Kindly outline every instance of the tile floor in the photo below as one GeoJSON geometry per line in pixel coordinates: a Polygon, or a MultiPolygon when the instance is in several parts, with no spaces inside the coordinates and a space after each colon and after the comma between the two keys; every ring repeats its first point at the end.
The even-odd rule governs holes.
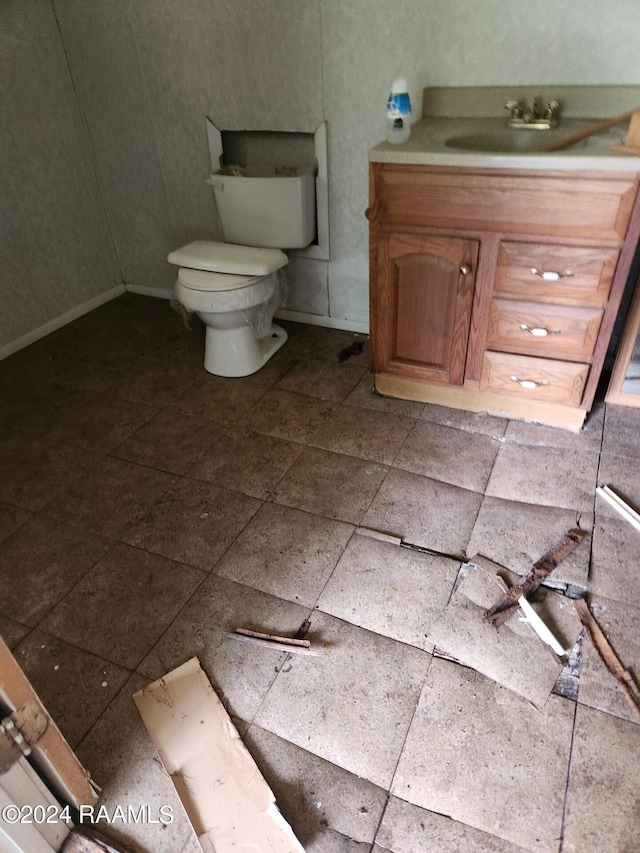
{"type": "Polygon", "coordinates": [[[590,587],[592,607],[628,667],[639,661],[640,536],[593,497],[596,482],[608,482],[640,506],[640,411],[597,406],[581,435],[374,395],[365,352],[339,364],[336,353],[354,339],[352,333],[288,324],[290,341],[259,374],[240,380],[213,378],[202,369],[203,334],[197,320],[189,331],[164,301],[125,295],[0,363],[0,630],[71,744],[102,788],[105,805],[172,805],[176,819],[170,826],[133,824],[107,828],[140,852],[194,853],[199,849],[130,697],[138,688],[197,654],[308,853],[457,853],[461,851],[627,853],[638,849],[640,726],[586,639],[578,702],[553,693],[541,709],[477,672],[432,654],[428,629],[450,599],[461,556],[479,553],[515,571],[526,571],[576,520],[593,534],[555,573],[558,579],[590,587]],[[225,632],[240,625],[282,634],[295,632],[307,617],[325,656],[284,661],[282,655],[227,639],[225,632]],[[439,554],[411,550],[355,534],[358,524],[384,531],[439,554]]]}

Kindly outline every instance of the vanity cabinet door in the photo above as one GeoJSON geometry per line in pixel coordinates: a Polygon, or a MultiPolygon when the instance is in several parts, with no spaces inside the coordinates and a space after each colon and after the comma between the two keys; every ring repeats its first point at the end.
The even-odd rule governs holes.
{"type": "Polygon", "coordinates": [[[373,369],[437,384],[462,385],[463,381],[473,299],[478,242],[466,239],[415,234],[390,234],[379,237],[377,256],[377,282],[371,293],[373,369]]]}

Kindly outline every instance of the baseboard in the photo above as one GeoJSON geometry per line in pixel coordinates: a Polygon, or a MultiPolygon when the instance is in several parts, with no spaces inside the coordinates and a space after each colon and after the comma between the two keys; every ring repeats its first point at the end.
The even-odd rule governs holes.
{"type": "MultiPolygon", "coordinates": [[[[283,309],[279,309],[275,314],[275,318],[295,322],[368,334],[369,330],[368,323],[335,318],[303,312],[299,312],[283,309]]],[[[132,284],[126,284],[126,290],[136,294],[168,299],[173,298],[173,291],[165,289],[132,284]]]]}
{"type": "Polygon", "coordinates": [[[0,360],[4,359],[73,321],[126,292],[124,285],[119,285],[94,298],[75,307],[69,311],[33,330],[0,348],[0,360]]]}
{"type": "Polygon", "coordinates": [[[312,325],[356,332],[368,335],[369,331],[368,323],[355,321],[339,318],[335,318],[307,313],[281,309],[276,312],[275,318],[312,325]]]}
{"type": "Polygon", "coordinates": [[[158,298],[171,299],[173,296],[173,289],[159,288],[146,286],[127,283],[125,286],[127,292],[158,298]]]}

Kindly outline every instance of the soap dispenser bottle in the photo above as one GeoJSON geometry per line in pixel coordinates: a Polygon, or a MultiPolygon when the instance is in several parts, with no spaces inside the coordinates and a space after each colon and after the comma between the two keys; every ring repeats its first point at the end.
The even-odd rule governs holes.
{"type": "Polygon", "coordinates": [[[406,78],[397,78],[392,85],[387,104],[387,140],[392,143],[405,143],[410,136],[411,107],[406,78]]]}

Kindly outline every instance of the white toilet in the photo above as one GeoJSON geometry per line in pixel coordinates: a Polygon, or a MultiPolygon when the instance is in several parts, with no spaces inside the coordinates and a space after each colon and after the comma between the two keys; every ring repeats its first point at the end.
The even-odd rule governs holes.
{"type": "Polygon", "coordinates": [[[177,299],[186,310],[197,314],[206,325],[204,368],[210,373],[226,377],[243,377],[257,372],[287,340],[286,331],[272,322],[274,314],[282,300],[283,268],[289,260],[281,249],[303,248],[311,243],[315,234],[315,191],[314,171],[311,167],[286,171],[285,175],[274,174],[274,170],[228,175],[216,172],[209,180],[213,187],[225,239],[232,242],[194,242],[169,254],[168,262],[179,267],[175,293],[177,299]]]}

